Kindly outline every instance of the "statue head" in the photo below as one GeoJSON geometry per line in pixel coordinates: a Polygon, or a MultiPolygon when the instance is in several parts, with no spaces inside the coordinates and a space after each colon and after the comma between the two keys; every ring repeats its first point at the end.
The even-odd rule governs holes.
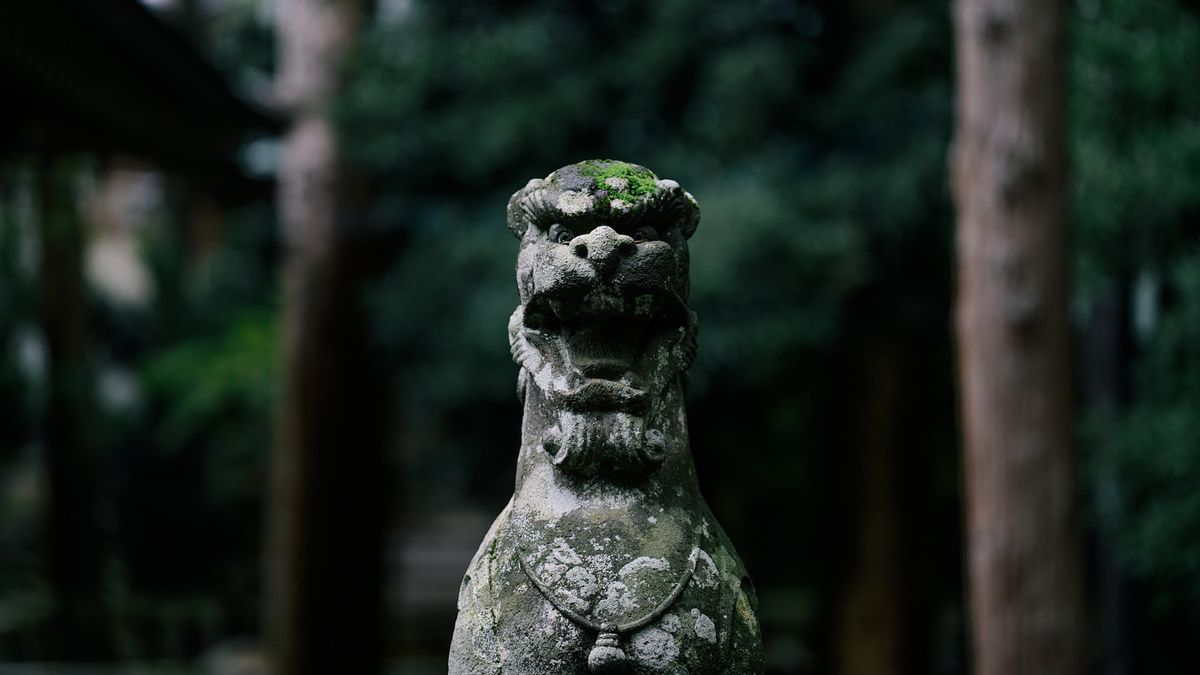
{"type": "Polygon", "coordinates": [[[612,160],[591,160],[563,167],[543,179],[534,179],[510,198],[507,225],[521,243],[516,267],[521,303],[510,319],[509,336],[514,358],[521,367],[518,391],[526,402],[527,428],[532,414],[545,458],[569,475],[585,477],[634,478],[653,472],[682,435],[680,382],[695,355],[696,321],[687,304],[689,287],[687,241],[699,223],[699,206],[674,180],[660,180],[645,167],[612,160]]]}

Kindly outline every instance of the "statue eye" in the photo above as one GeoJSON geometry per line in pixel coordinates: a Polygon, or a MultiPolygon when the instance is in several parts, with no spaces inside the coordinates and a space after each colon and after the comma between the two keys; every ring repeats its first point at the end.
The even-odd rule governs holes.
{"type": "Polygon", "coordinates": [[[561,244],[567,244],[575,237],[575,233],[571,229],[559,224],[556,224],[551,227],[549,234],[550,239],[556,243],[561,244]]]}
{"type": "Polygon", "coordinates": [[[641,242],[658,240],[659,236],[657,231],[653,226],[644,225],[636,229],[633,234],[633,238],[635,242],[641,242]]]}

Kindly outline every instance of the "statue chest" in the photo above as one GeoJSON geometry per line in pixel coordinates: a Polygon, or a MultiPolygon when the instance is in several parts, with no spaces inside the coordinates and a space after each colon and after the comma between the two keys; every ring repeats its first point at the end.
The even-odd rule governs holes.
{"type": "Polygon", "coordinates": [[[706,525],[692,513],[676,508],[637,504],[611,508],[599,505],[580,508],[552,517],[516,508],[509,528],[519,565],[533,584],[545,593],[568,614],[574,613],[584,620],[598,625],[612,623],[623,625],[633,622],[662,603],[691,576],[706,525]]]}
{"type": "Polygon", "coordinates": [[[706,523],[676,517],[663,509],[657,517],[639,509],[616,517],[613,513],[583,512],[554,520],[514,517],[497,540],[498,597],[508,599],[498,627],[508,646],[507,661],[547,673],[603,672],[590,663],[603,658],[626,660],[635,672],[655,672],[673,663],[691,663],[694,672],[707,672],[700,664],[713,664],[720,634],[726,630],[735,580],[724,579],[714,559],[714,539],[708,536],[706,523]]]}

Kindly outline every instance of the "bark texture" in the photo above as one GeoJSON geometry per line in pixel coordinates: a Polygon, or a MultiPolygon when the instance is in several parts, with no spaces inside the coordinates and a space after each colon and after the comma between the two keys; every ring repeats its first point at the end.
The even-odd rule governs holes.
{"type": "Polygon", "coordinates": [[[954,151],[958,268],[957,329],[961,411],[966,457],[968,565],[975,672],[981,675],[1028,673],[1077,674],[1084,670],[1084,624],[1081,553],[1077,510],[1069,347],[1066,154],[1064,111],[1064,35],[1062,3],[1037,0],[957,0],[954,7],[957,48],[957,122],[954,151]]]}
{"type": "Polygon", "coordinates": [[[381,653],[382,514],[384,510],[382,470],[386,432],[385,391],[371,360],[362,292],[372,266],[363,262],[370,251],[362,226],[347,215],[345,173],[341,168],[336,135],[330,116],[344,63],[360,23],[362,8],[356,0],[289,0],[280,3],[280,102],[293,114],[278,175],[280,215],[286,249],[281,388],[273,462],[268,575],[268,635],[275,674],[286,675],[313,673],[378,673],[381,653]]]}

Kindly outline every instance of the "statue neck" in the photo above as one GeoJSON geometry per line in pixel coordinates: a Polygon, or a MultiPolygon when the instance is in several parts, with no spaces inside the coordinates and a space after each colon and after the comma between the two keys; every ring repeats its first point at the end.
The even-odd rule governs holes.
{"type": "Polygon", "coordinates": [[[565,510],[582,501],[594,502],[597,496],[605,497],[610,506],[629,501],[644,501],[650,494],[659,499],[669,494],[670,501],[699,502],[700,497],[689,445],[682,388],[677,381],[666,387],[644,416],[615,412],[576,413],[551,407],[541,389],[529,385],[525,398],[521,448],[518,460],[514,500],[517,506],[532,500],[562,501],[559,506],[565,510]]]}

